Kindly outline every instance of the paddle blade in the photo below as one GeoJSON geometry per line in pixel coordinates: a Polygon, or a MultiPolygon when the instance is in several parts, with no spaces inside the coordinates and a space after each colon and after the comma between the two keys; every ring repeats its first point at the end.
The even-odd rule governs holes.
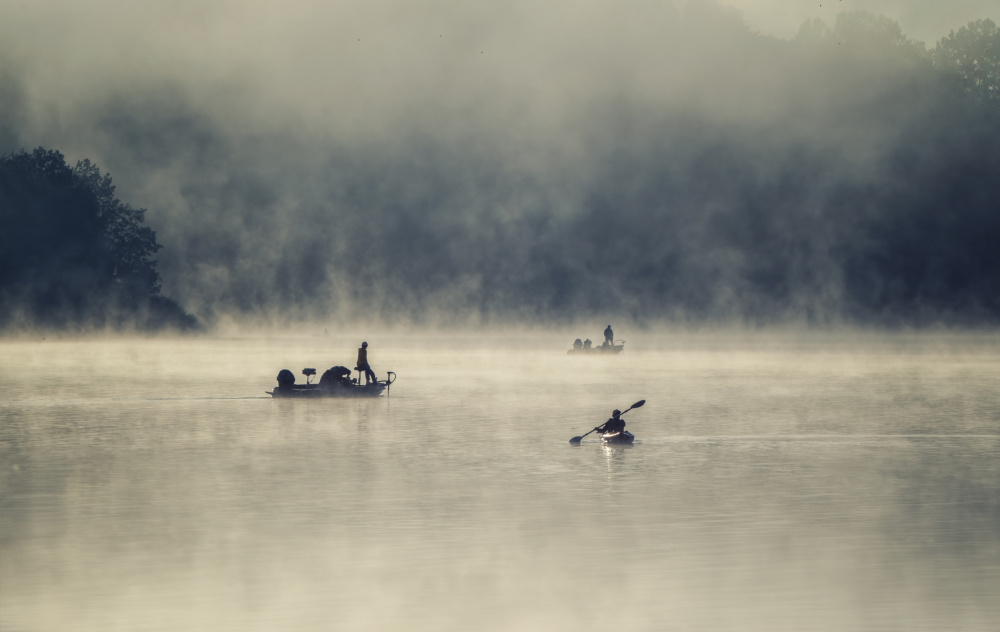
{"type": "Polygon", "coordinates": [[[574,444],[579,443],[581,442],[583,437],[581,436],[577,436],[572,438],[569,440],[569,443],[574,444]]]}
{"type": "Polygon", "coordinates": [[[646,400],[640,400],[631,406],[626,410],[630,410],[641,407],[646,403],[646,400]]]}

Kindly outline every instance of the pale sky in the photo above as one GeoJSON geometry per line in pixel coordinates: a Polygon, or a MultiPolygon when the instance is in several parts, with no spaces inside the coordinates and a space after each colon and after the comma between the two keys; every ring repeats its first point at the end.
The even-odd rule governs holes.
{"type": "Polygon", "coordinates": [[[722,4],[729,5],[742,11],[749,25],[760,32],[783,38],[791,38],[806,19],[820,18],[829,23],[834,21],[839,11],[864,11],[884,15],[898,22],[906,36],[926,43],[931,49],[939,39],[974,20],[988,18],[1000,23],[1000,1],[996,0],[722,0],[722,4]]]}

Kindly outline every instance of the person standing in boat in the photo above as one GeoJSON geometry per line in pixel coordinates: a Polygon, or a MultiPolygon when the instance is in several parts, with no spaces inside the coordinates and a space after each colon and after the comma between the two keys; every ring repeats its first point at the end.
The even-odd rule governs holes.
{"type": "Polygon", "coordinates": [[[365,372],[365,382],[367,386],[371,382],[376,381],[376,375],[369,365],[367,357],[367,351],[368,343],[364,341],[358,351],[358,354],[356,370],[365,372]]]}
{"type": "Polygon", "coordinates": [[[604,434],[624,431],[625,425],[625,421],[621,417],[621,410],[615,409],[612,413],[612,417],[608,419],[605,423],[597,428],[597,431],[604,434]]]}
{"type": "Polygon", "coordinates": [[[604,331],[604,337],[606,342],[609,346],[613,346],[613,342],[614,336],[610,323],[604,331]]]}

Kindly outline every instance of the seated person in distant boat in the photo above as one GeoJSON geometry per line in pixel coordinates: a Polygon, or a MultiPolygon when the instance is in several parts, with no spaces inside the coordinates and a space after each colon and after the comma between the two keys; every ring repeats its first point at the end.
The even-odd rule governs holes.
{"type": "Polygon", "coordinates": [[[606,434],[620,432],[624,431],[625,423],[620,417],[621,413],[619,410],[615,409],[612,414],[612,417],[608,419],[605,423],[597,428],[597,431],[606,434]]]}
{"type": "Polygon", "coordinates": [[[583,349],[587,350],[591,349],[592,343],[593,342],[589,339],[588,339],[584,341],[583,345],[583,349]]]}
{"type": "Polygon", "coordinates": [[[573,349],[575,350],[579,350],[583,348],[583,343],[580,339],[576,339],[573,344],[573,349]]]}
{"type": "Polygon", "coordinates": [[[377,381],[376,375],[369,365],[367,357],[367,351],[368,343],[364,341],[358,351],[357,365],[356,370],[365,372],[365,383],[367,386],[370,382],[377,381]]]}

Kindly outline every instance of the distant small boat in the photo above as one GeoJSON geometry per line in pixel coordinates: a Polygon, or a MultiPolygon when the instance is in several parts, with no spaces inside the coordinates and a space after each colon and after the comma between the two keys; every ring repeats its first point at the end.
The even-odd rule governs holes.
{"type": "Polygon", "coordinates": [[[626,430],[619,431],[621,432],[607,433],[603,434],[601,438],[603,443],[610,444],[632,444],[635,438],[633,434],[626,430]]]}
{"type": "Polygon", "coordinates": [[[355,379],[350,378],[351,371],[344,366],[335,366],[323,373],[319,382],[315,384],[311,383],[311,379],[317,372],[312,368],[305,368],[302,372],[308,381],[304,384],[296,384],[294,374],[288,369],[281,370],[277,376],[278,386],[271,391],[264,391],[274,398],[340,398],[377,397],[387,391],[396,378],[396,374],[389,370],[386,380],[376,380],[367,384],[360,384],[360,375],[355,379]]]}
{"type": "Polygon", "coordinates": [[[605,343],[598,347],[592,347],[588,346],[578,347],[574,346],[574,348],[567,351],[567,354],[573,355],[608,354],[617,354],[623,351],[625,341],[621,341],[621,344],[613,344],[605,343]]]}

